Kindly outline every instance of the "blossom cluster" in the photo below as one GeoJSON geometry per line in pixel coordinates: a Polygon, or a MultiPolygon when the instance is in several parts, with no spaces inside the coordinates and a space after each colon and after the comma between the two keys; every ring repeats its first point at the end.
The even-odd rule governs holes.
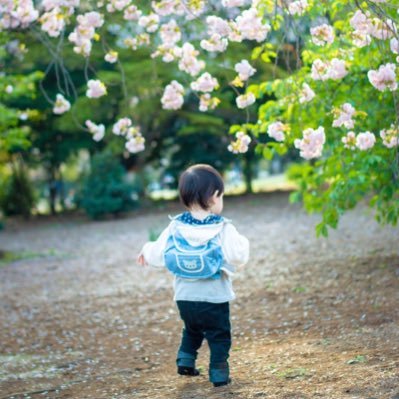
{"type": "Polygon", "coordinates": [[[164,109],[175,110],[180,109],[184,102],[184,88],[181,84],[174,80],[168,85],[165,88],[161,101],[164,109]]]}
{"type": "Polygon", "coordinates": [[[352,131],[350,131],[341,139],[344,144],[344,147],[353,150],[357,148],[362,151],[365,151],[373,147],[376,141],[376,138],[374,134],[368,131],[362,132],[357,135],[352,131]]]}
{"type": "Polygon", "coordinates": [[[89,131],[93,136],[93,140],[98,142],[102,140],[105,134],[105,126],[102,124],[98,124],[98,125],[94,123],[90,120],[86,120],[86,122],[85,123],[89,131]]]}
{"type": "Polygon", "coordinates": [[[392,124],[390,128],[382,130],[381,129],[380,136],[383,141],[383,145],[387,147],[388,148],[392,148],[398,146],[399,146],[399,128],[393,124],[392,124]]]}
{"type": "Polygon", "coordinates": [[[268,126],[268,128],[267,132],[269,136],[280,142],[285,140],[285,133],[289,131],[289,125],[283,123],[279,121],[272,123],[268,126]]]}
{"type": "MultiPolygon", "coordinates": [[[[51,37],[58,37],[74,19],[72,15],[81,7],[81,13],[76,16],[76,26],[72,27],[68,39],[76,53],[89,57],[94,42],[99,40],[106,13],[120,13],[122,18],[129,23],[129,28],[120,38],[126,47],[135,50],[142,45],[149,46],[153,40],[155,50],[150,57],[161,57],[164,62],[176,62],[178,69],[188,75],[187,87],[194,91],[199,99],[199,109],[204,112],[215,108],[221,101],[212,93],[219,88],[219,81],[206,70],[207,65],[200,54],[223,52],[228,48],[230,42],[255,41],[262,47],[272,27],[265,21],[261,3],[257,0],[223,0],[213,7],[222,11],[221,16],[212,15],[204,16],[205,28],[193,36],[182,33],[181,17],[189,21],[212,9],[205,0],[183,2],[176,0],[158,0],[149,2],[152,9],[144,13],[130,0],[109,0],[96,2],[96,12],[79,0],[44,0],[37,2],[30,0],[3,0],[0,5],[0,29],[13,29],[26,28],[34,22],[40,23],[41,29],[51,37]],[[195,45],[190,40],[200,44],[195,45]]],[[[355,12],[350,20],[352,43],[358,47],[368,46],[374,39],[388,41],[391,52],[398,55],[395,61],[399,62],[399,44],[397,27],[391,19],[382,20],[364,9],[355,12]]],[[[344,51],[338,51],[334,54],[339,58],[313,60],[310,77],[315,81],[340,80],[348,74],[347,67],[352,56],[344,51]]],[[[321,155],[325,139],[324,128],[304,130],[302,139],[295,140],[295,146],[304,158],[311,159],[321,155]]],[[[388,62],[375,69],[369,70],[367,74],[370,83],[379,91],[394,91],[398,89],[396,65],[388,62]]],[[[121,118],[113,127],[113,133],[127,138],[126,148],[131,152],[141,151],[144,147],[144,140],[138,127],[133,127],[130,118],[121,118]]],[[[187,89],[180,83],[174,80],[165,87],[161,100],[164,109],[177,110],[182,107],[187,89]]],[[[375,143],[375,134],[368,132],[359,133],[349,132],[341,139],[347,148],[370,149],[375,143]]],[[[333,127],[354,128],[355,109],[349,102],[331,110],[334,116],[333,127]]],[[[310,29],[311,39],[316,46],[325,46],[334,43],[335,35],[333,26],[321,22],[310,29]]],[[[237,76],[230,84],[242,89],[256,70],[245,58],[233,65],[237,76]]],[[[277,0],[278,13],[283,9],[291,15],[303,15],[311,5],[307,0],[277,0]]],[[[86,97],[98,98],[107,94],[107,87],[93,76],[87,83],[86,97]]],[[[284,141],[290,127],[278,121],[269,124],[267,134],[277,141],[284,141]]],[[[384,145],[390,148],[398,145],[398,129],[392,126],[379,132],[384,145]]],[[[243,132],[239,132],[230,147],[232,152],[245,152],[252,139],[243,132]]],[[[250,91],[244,91],[235,98],[238,109],[244,109],[255,103],[257,97],[250,91]]],[[[312,101],[316,95],[308,83],[303,83],[297,94],[300,105],[312,101]]],[[[72,104],[61,94],[57,94],[53,109],[54,114],[60,115],[70,110],[72,104]]],[[[105,126],[88,120],[86,125],[94,140],[101,140],[105,132],[105,126]]],[[[117,63],[119,53],[106,47],[104,58],[108,63],[117,63]]],[[[375,3],[386,3],[388,0],[369,0],[375,3]]]]}
{"type": "Polygon", "coordinates": [[[20,27],[25,28],[29,26],[32,22],[36,21],[39,16],[39,12],[35,8],[33,0],[21,0],[17,2],[12,0],[6,0],[1,2],[0,7],[0,29],[15,29],[20,27]]]}
{"type": "Polygon", "coordinates": [[[294,144],[295,147],[300,150],[300,156],[308,160],[314,158],[320,157],[322,154],[323,147],[326,139],[324,130],[325,129],[321,126],[316,129],[308,128],[303,131],[303,135],[302,139],[295,139],[294,144]]]}
{"type": "Polygon", "coordinates": [[[309,5],[307,0],[297,0],[293,1],[290,1],[290,2],[288,6],[288,10],[291,15],[303,15],[308,7],[309,5]]]}
{"type": "Polygon", "coordinates": [[[54,114],[60,115],[70,110],[71,106],[70,102],[67,100],[65,98],[62,94],[57,94],[56,96],[56,100],[54,104],[53,111],[54,114]]]}
{"type": "Polygon", "coordinates": [[[322,60],[318,59],[315,60],[312,65],[311,74],[312,79],[316,80],[320,80],[324,81],[328,79],[337,80],[341,79],[349,73],[346,69],[346,65],[344,60],[336,59],[338,58],[334,58],[330,61],[323,62],[322,60]]]}
{"type": "Polygon", "coordinates": [[[327,44],[332,44],[334,41],[334,30],[332,26],[326,24],[322,24],[322,25],[317,26],[310,29],[310,32],[312,36],[312,39],[313,43],[319,46],[323,46],[327,44]]]}
{"type": "Polygon", "coordinates": [[[299,97],[299,101],[301,104],[304,103],[309,102],[316,96],[315,93],[310,87],[307,83],[303,83],[300,93],[299,97]]]}
{"type": "Polygon", "coordinates": [[[77,16],[77,21],[78,23],[74,30],[68,37],[69,41],[74,44],[73,51],[86,57],[90,55],[92,47],[92,41],[96,36],[95,29],[101,27],[104,22],[104,18],[100,13],[93,11],[77,16]]]}
{"type": "Polygon", "coordinates": [[[112,131],[115,135],[122,136],[126,138],[126,142],[125,147],[130,153],[136,153],[145,150],[145,140],[140,130],[140,126],[133,126],[132,119],[125,117],[118,120],[113,126],[112,131]]]}
{"type": "Polygon", "coordinates": [[[233,153],[236,154],[240,153],[244,153],[248,151],[249,145],[252,141],[249,135],[242,131],[238,131],[235,136],[236,140],[230,143],[229,147],[228,145],[228,150],[233,153]]]}
{"type": "Polygon", "coordinates": [[[354,107],[349,103],[344,103],[341,107],[337,108],[334,108],[332,112],[335,118],[332,125],[334,127],[339,127],[344,126],[345,128],[352,129],[354,126],[355,121],[351,118],[355,115],[356,111],[354,107]]]}
{"type": "Polygon", "coordinates": [[[388,64],[380,66],[378,70],[370,70],[368,73],[368,77],[371,84],[377,89],[381,91],[389,90],[390,91],[394,91],[398,88],[397,79],[395,71],[397,66],[391,63],[388,64]]]}
{"type": "Polygon", "coordinates": [[[211,92],[219,86],[217,79],[213,77],[207,72],[205,72],[195,81],[191,83],[191,86],[192,90],[197,91],[204,92],[211,92]]]}
{"type": "Polygon", "coordinates": [[[389,39],[395,36],[395,32],[397,32],[397,28],[395,24],[391,19],[383,20],[377,17],[371,17],[369,10],[364,13],[358,9],[350,20],[350,24],[354,30],[355,36],[364,38],[363,40],[369,44],[371,41],[371,36],[377,39],[384,40],[389,39]]]}

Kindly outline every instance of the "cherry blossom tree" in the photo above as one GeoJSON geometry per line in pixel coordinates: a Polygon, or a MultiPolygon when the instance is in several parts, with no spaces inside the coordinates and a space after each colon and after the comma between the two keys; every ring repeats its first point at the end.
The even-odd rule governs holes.
{"type": "MultiPolygon", "coordinates": [[[[323,218],[317,227],[317,233],[327,235],[327,226],[336,227],[340,215],[366,196],[375,208],[378,221],[396,224],[399,216],[399,182],[397,65],[399,61],[398,6],[386,0],[331,0],[323,2],[308,0],[230,0],[216,1],[194,0],[163,0],[133,4],[131,0],[84,2],[77,0],[44,0],[38,5],[31,0],[5,0],[0,7],[0,29],[11,33],[29,29],[48,47],[60,72],[59,93],[50,102],[55,114],[60,115],[73,109],[76,98],[72,81],[62,61],[62,48],[72,46],[74,52],[82,57],[87,77],[87,97],[93,100],[107,95],[108,89],[91,67],[90,57],[95,46],[101,46],[105,62],[119,66],[122,83],[126,78],[123,65],[118,56],[118,48],[131,49],[132,55],[142,47],[151,48],[151,57],[176,67],[176,78],[167,84],[160,99],[160,106],[171,112],[179,112],[189,95],[197,95],[199,111],[209,112],[221,105],[221,90],[230,90],[234,93],[237,110],[246,116],[246,124],[231,126],[230,132],[234,137],[227,149],[235,153],[243,153],[253,148],[268,158],[295,148],[306,162],[289,173],[299,181],[299,190],[291,196],[292,200],[302,200],[307,210],[322,212],[323,218]],[[259,82],[255,64],[259,60],[274,67],[283,65],[290,75],[286,78],[259,82]],[[248,56],[244,59],[224,59],[223,54],[238,42],[247,47],[248,56]],[[224,88],[211,72],[216,66],[218,71],[237,74],[224,88]],[[258,118],[251,118],[249,108],[258,105],[258,118]],[[105,39],[108,31],[113,31],[115,41],[108,43],[105,39]],[[272,139],[265,143],[263,134],[272,139]]],[[[138,126],[127,116],[116,121],[112,133],[124,137],[128,152],[135,153],[145,149],[145,140],[138,126]]],[[[104,126],[88,119],[82,127],[92,134],[95,140],[101,140],[104,135],[104,126]]]]}

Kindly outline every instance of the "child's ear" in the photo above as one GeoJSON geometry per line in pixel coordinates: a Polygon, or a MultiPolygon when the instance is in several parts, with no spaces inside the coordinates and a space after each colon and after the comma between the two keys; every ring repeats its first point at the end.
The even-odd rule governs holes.
{"type": "Polygon", "coordinates": [[[216,190],[212,196],[211,199],[212,202],[215,202],[217,197],[218,197],[220,196],[219,191],[220,190],[216,190]]]}

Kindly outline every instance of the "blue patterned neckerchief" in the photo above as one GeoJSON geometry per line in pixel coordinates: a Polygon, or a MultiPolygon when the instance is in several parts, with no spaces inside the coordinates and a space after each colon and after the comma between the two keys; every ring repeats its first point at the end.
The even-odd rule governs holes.
{"type": "Polygon", "coordinates": [[[191,225],[204,225],[215,224],[219,223],[223,221],[223,217],[219,215],[213,214],[208,215],[205,219],[201,220],[197,219],[192,216],[190,212],[187,211],[177,216],[176,219],[177,220],[183,223],[191,225]]]}

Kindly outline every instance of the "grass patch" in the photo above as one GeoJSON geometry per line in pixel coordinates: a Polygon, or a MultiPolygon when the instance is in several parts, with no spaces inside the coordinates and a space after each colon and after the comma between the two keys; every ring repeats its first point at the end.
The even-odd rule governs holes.
{"type": "Polygon", "coordinates": [[[347,361],[347,364],[352,364],[365,363],[367,361],[365,356],[363,355],[357,355],[356,357],[347,361]]]}
{"type": "Polygon", "coordinates": [[[311,375],[309,371],[307,369],[303,368],[292,368],[294,369],[289,369],[276,373],[280,378],[291,379],[301,378],[308,377],[311,375]]]}
{"type": "Polygon", "coordinates": [[[307,291],[306,287],[300,286],[296,286],[298,287],[295,287],[291,290],[295,293],[305,293],[307,291]]]}
{"type": "Polygon", "coordinates": [[[64,257],[64,254],[54,249],[48,249],[50,250],[40,252],[30,251],[6,251],[0,250],[0,266],[2,266],[15,262],[23,260],[28,260],[40,258],[53,257],[64,257]]]}

